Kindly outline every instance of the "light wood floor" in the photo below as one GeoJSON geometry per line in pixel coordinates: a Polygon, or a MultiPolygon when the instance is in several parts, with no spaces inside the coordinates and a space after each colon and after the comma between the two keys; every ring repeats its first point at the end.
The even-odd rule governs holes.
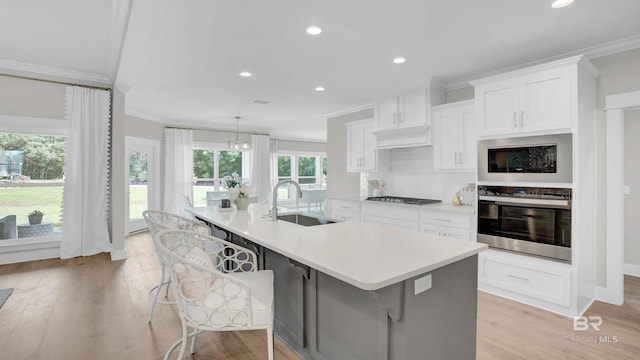
{"type": "MultiPolygon", "coordinates": [[[[14,287],[15,291],[0,310],[0,359],[161,359],[168,346],[182,335],[175,306],[157,305],[153,325],[147,323],[148,309],[147,290],[158,281],[159,271],[150,237],[147,232],[129,237],[126,241],[128,261],[112,262],[108,254],[65,260],[56,259],[0,266],[0,288],[14,287]]],[[[478,359],[640,359],[640,278],[625,277],[625,305],[621,307],[595,302],[586,315],[601,316],[603,321],[600,331],[577,332],[572,330],[573,320],[482,292],[478,292],[478,359]]],[[[191,358],[239,360],[266,359],[266,334],[263,330],[232,333],[208,333],[199,337],[197,353],[191,358]]],[[[276,338],[276,360],[291,360],[299,358],[285,345],[276,338]]]]}

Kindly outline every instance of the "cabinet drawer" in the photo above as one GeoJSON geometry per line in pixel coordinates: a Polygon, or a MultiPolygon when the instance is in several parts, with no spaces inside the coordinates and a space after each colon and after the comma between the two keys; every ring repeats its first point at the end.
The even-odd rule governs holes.
{"type": "Polygon", "coordinates": [[[418,211],[415,209],[405,208],[401,206],[385,205],[377,205],[363,204],[361,208],[362,215],[370,215],[384,218],[402,220],[402,221],[417,222],[419,221],[418,211]]]}
{"type": "Polygon", "coordinates": [[[332,200],[332,211],[349,212],[355,213],[359,213],[360,211],[360,204],[357,202],[338,200],[332,200]]]}
{"type": "Polygon", "coordinates": [[[428,211],[422,210],[420,213],[420,221],[421,223],[438,225],[443,226],[455,227],[467,230],[471,230],[471,216],[464,214],[459,214],[451,213],[443,211],[428,211]]]}
{"type": "Polygon", "coordinates": [[[548,302],[565,306],[570,306],[571,270],[554,263],[542,260],[546,264],[536,264],[532,262],[500,259],[481,252],[479,259],[479,281],[484,284],[548,302]]]}
{"type": "Polygon", "coordinates": [[[342,222],[349,221],[359,221],[360,219],[360,215],[361,214],[352,212],[335,210],[332,214],[331,218],[338,221],[342,222]]]}
{"type": "Polygon", "coordinates": [[[367,222],[383,224],[401,228],[410,229],[408,230],[418,231],[420,225],[416,222],[394,219],[363,214],[360,219],[364,222],[367,222]]]}
{"type": "Polygon", "coordinates": [[[447,237],[455,238],[465,240],[471,240],[471,233],[470,231],[447,227],[428,224],[420,224],[420,231],[426,233],[447,237]]]}

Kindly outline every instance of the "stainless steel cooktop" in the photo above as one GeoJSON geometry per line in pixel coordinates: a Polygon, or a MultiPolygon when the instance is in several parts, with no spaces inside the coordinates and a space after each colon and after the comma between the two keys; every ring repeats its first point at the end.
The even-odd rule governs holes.
{"type": "Polygon", "coordinates": [[[377,197],[367,197],[365,200],[382,202],[389,203],[408,204],[413,205],[425,205],[437,203],[441,203],[441,200],[430,199],[412,198],[407,197],[385,196],[379,196],[377,197]]]}

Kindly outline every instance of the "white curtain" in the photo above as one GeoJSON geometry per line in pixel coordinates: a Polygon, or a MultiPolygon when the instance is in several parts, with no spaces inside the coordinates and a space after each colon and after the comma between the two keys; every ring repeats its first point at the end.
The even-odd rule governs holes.
{"type": "Polygon", "coordinates": [[[164,176],[164,211],[183,216],[190,216],[184,209],[186,205],[185,196],[188,196],[193,203],[193,193],[192,189],[193,173],[193,131],[186,129],[164,129],[164,136],[165,165],[164,176]]]}
{"type": "Polygon", "coordinates": [[[271,207],[272,203],[272,191],[274,187],[278,181],[278,140],[270,140],[270,155],[271,159],[270,164],[270,177],[269,175],[270,183],[270,188],[267,202],[271,207]]]}
{"type": "Polygon", "coordinates": [[[268,195],[272,188],[271,177],[271,162],[270,141],[268,136],[264,135],[252,135],[251,141],[254,147],[253,152],[251,178],[250,183],[252,187],[254,195],[258,197],[258,202],[266,202],[268,195]]]}
{"type": "Polygon", "coordinates": [[[66,88],[66,115],[70,127],[67,139],[65,164],[64,168],[65,180],[63,196],[62,227],[62,238],[60,250],[60,258],[94,255],[101,252],[109,252],[111,249],[107,218],[108,204],[109,151],[110,95],[108,91],[71,86],[66,88]]]}

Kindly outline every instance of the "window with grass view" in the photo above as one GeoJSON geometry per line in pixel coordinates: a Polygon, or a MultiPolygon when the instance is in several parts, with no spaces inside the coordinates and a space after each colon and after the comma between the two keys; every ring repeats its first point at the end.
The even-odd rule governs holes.
{"type": "MultiPolygon", "coordinates": [[[[326,185],[326,155],[322,154],[282,154],[278,156],[278,181],[286,179],[292,179],[302,185],[313,186],[322,186],[326,185]]],[[[278,199],[292,199],[293,194],[288,186],[281,186],[278,190],[278,199]]]]}
{"type": "Polygon", "coordinates": [[[230,150],[222,149],[222,147],[200,145],[199,148],[193,149],[193,163],[194,179],[193,186],[194,206],[202,206],[206,205],[207,192],[212,192],[214,191],[223,192],[228,190],[222,180],[226,176],[231,176],[234,172],[244,179],[249,179],[249,174],[248,153],[243,151],[230,150]]]}
{"type": "Polygon", "coordinates": [[[0,220],[15,217],[16,232],[11,231],[13,225],[11,221],[4,223],[3,229],[0,233],[0,238],[45,236],[52,234],[61,227],[61,213],[64,178],[63,170],[66,138],[62,136],[52,135],[41,135],[0,132],[0,220]],[[29,215],[37,210],[43,214],[40,224],[30,224],[29,215]]]}

